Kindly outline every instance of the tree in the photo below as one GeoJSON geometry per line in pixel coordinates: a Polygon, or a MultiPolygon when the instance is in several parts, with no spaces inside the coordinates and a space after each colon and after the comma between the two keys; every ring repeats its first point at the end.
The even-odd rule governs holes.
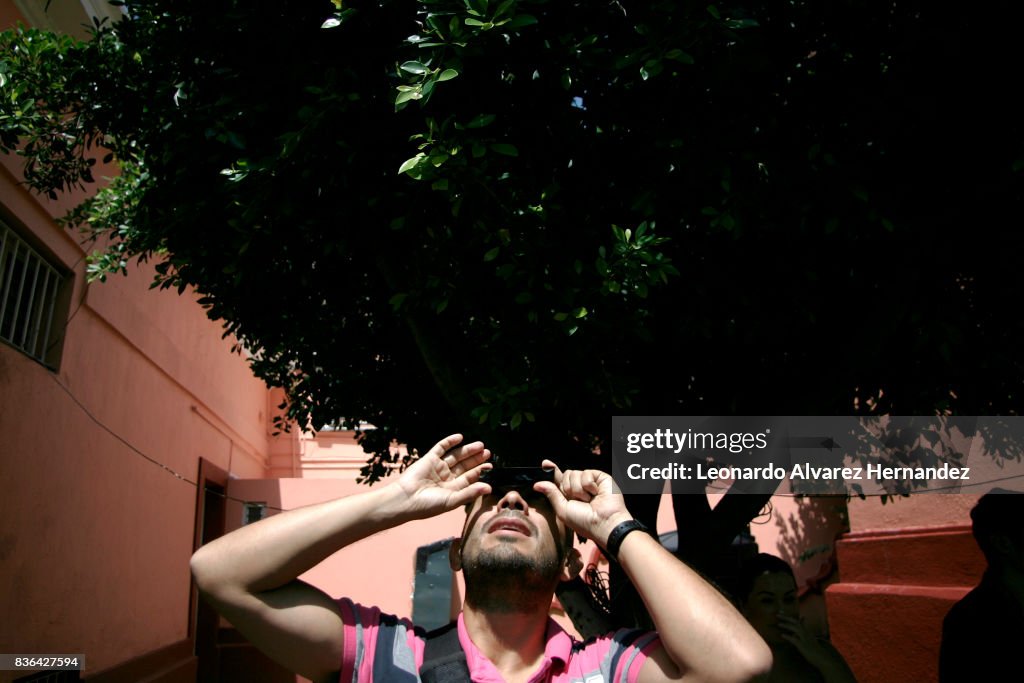
{"type": "MultiPolygon", "coordinates": [[[[508,460],[535,459],[538,451],[578,462],[609,445],[612,414],[1015,413],[1024,375],[1017,350],[1022,322],[1018,273],[1024,140],[1010,85],[1019,71],[1013,4],[999,20],[929,3],[598,3],[509,0],[229,3],[216,13],[194,0],[138,0],[116,25],[101,25],[86,44],[26,29],[4,33],[0,133],[4,149],[25,156],[27,183],[48,194],[90,181],[102,145],[121,173],[67,220],[107,243],[89,267],[96,278],[121,270],[131,258],[159,257],[159,287],[195,287],[212,317],[252,352],[256,375],[288,390],[288,418],[318,426],[333,420],[377,425],[364,439],[370,481],[385,473],[392,439],[422,448],[450,427],[486,436],[508,460]]],[[[713,525],[725,543],[760,506],[758,497],[735,498],[713,525]]],[[[687,514],[709,516],[706,500],[690,497],[687,514]]]]}

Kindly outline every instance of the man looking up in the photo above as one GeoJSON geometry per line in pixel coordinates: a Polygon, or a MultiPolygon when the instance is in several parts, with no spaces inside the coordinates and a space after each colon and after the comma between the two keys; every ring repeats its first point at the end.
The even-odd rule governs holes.
{"type": "Polygon", "coordinates": [[[461,434],[444,438],[389,485],[356,495],[290,511],[242,528],[201,547],[192,558],[192,572],[203,596],[252,642],[272,658],[314,681],[415,681],[424,656],[424,641],[409,623],[345,600],[337,601],[296,578],[339,549],[382,530],[465,506],[468,512],[461,539],[453,544],[452,565],[466,574],[466,599],[458,623],[458,638],[473,681],[641,681],[746,681],[771,668],[770,650],[740,614],[717,591],[645,533],[629,533],[635,526],[610,476],[597,470],[559,472],[549,460],[542,466],[555,469],[554,482],[534,482],[532,490],[495,489],[480,480],[491,454],[480,441],[463,445],[461,434]],[[586,643],[575,643],[548,616],[555,585],[579,570],[579,558],[566,537],[570,530],[600,544],[618,559],[650,612],[659,633],[642,635],[624,630],[586,643]],[[382,646],[381,634],[390,634],[392,647],[382,646]]]}

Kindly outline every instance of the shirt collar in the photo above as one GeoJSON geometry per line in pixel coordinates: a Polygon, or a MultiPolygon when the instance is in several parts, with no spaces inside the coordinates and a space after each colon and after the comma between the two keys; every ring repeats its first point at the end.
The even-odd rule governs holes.
{"type": "MultiPolygon", "coordinates": [[[[544,660],[531,681],[549,680],[550,676],[564,671],[571,655],[573,639],[559,624],[549,617],[545,636],[546,640],[544,655],[544,660]]],[[[466,656],[469,669],[474,681],[479,679],[475,676],[479,675],[481,680],[489,681],[494,680],[497,674],[489,660],[483,655],[471,640],[465,626],[463,614],[459,613],[457,626],[459,639],[466,656]]]]}

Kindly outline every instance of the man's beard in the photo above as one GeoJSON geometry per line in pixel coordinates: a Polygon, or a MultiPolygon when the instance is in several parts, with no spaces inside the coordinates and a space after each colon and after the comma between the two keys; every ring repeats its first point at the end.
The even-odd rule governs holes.
{"type": "Polygon", "coordinates": [[[550,601],[561,571],[561,564],[556,552],[548,553],[541,557],[526,555],[510,543],[484,551],[479,551],[475,557],[463,557],[463,571],[466,588],[466,601],[473,606],[490,612],[505,613],[527,612],[533,609],[538,602],[550,601]]]}

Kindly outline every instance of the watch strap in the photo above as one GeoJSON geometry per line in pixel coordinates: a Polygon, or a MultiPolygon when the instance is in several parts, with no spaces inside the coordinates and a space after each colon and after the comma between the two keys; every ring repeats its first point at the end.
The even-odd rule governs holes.
{"type": "Polygon", "coordinates": [[[634,531],[640,530],[648,533],[647,527],[637,520],[633,519],[622,522],[613,529],[609,535],[605,546],[607,555],[611,558],[617,560],[621,545],[627,535],[634,531]]]}

